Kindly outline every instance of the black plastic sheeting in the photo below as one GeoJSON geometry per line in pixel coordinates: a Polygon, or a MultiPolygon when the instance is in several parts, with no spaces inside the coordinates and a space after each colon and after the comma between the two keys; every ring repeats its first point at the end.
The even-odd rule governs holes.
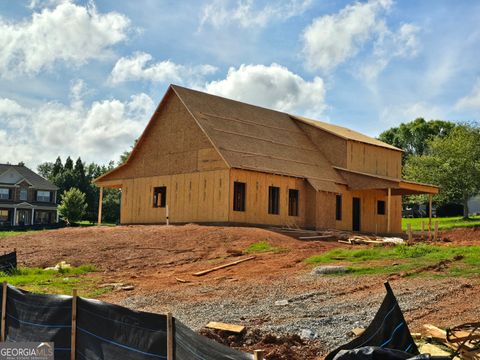
{"type": "MultiPolygon", "coordinates": [[[[167,320],[166,315],[135,311],[119,306],[95,300],[77,297],[76,345],[76,358],[90,360],[144,360],[167,359],[167,320]]],[[[14,342],[23,341],[54,342],[55,360],[70,360],[72,323],[72,296],[33,294],[8,285],[6,308],[6,340],[14,342]]],[[[197,334],[177,320],[173,318],[174,360],[252,360],[253,356],[230,348],[197,334]]],[[[0,300],[3,295],[0,290],[0,300]]]]}
{"type": "Polygon", "coordinates": [[[240,352],[225,346],[205,337],[200,336],[177,320],[175,322],[175,359],[180,360],[190,360],[194,359],[207,360],[212,360],[216,359],[221,360],[249,360],[253,359],[253,355],[240,352]]]}
{"type": "Polygon", "coordinates": [[[6,254],[0,256],[0,272],[8,273],[12,273],[17,267],[17,256],[16,251],[6,254]]]}
{"type": "Polygon", "coordinates": [[[341,350],[346,350],[357,349],[363,347],[377,347],[397,350],[414,355],[420,354],[418,349],[410,333],[402,312],[391,288],[387,281],[386,285],[387,293],[378,311],[373,320],[362,335],[356,338],[350,342],[334,350],[325,357],[325,360],[330,360],[334,359],[336,354],[341,350]]]}
{"type": "Polygon", "coordinates": [[[167,328],[165,315],[134,311],[126,308],[98,301],[79,298],[77,304],[77,351],[78,359],[98,360],[103,359],[129,359],[133,360],[150,359],[167,359],[167,328]]]}
{"type": "Polygon", "coordinates": [[[13,287],[8,286],[7,292],[6,313],[6,340],[14,342],[24,341],[47,342],[54,342],[55,351],[54,354],[56,360],[70,359],[71,336],[72,298],[69,296],[51,295],[33,294],[13,287]]]}
{"type": "Polygon", "coordinates": [[[357,349],[349,350],[342,350],[338,352],[334,358],[334,360],[407,360],[412,359],[412,354],[397,350],[377,347],[362,347],[357,349]]]}

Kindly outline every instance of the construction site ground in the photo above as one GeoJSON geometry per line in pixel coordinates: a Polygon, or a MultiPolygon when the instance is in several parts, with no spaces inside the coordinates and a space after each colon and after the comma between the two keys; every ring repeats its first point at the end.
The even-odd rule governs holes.
{"type": "MultiPolygon", "coordinates": [[[[307,257],[340,247],[353,248],[335,241],[303,241],[267,229],[232,227],[217,227],[189,224],[181,226],[130,226],[69,228],[31,233],[3,238],[0,242],[1,250],[6,251],[16,248],[20,266],[33,267],[49,267],[63,260],[73,265],[94,264],[99,272],[86,275],[100,277],[100,284],[124,284],[128,290],[111,290],[99,299],[139,310],[154,312],[172,312],[174,316],[195,330],[233,347],[247,351],[260,348],[266,349],[267,359],[317,359],[333,348],[351,339],[350,331],[356,327],[366,327],[374,316],[385,294],[383,283],[388,277],[383,275],[353,275],[331,276],[311,275],[313,266],[304,261],[307,257]],[[202,329],[210,320],[245,325],[247,330],[245,334],[235,335],[202,329]],[[197,277],[193,273],[250,256],[255,255],[255,259],[197,277]],[[251,244],[267,241],[276,251],[245,254],[246,250],[251,244]]],[[[431,323],[442,328],[480,319],[480,278],[476,276],[463,278],[438,277],[433,276],[389,277],[411,331],[420,332],[424,323],[431,323]]],[[[449,229],[441,235],[450,241],[442,244],[480,245],[480,229],[449,229]]],[[[369,245],[354,245],[358,248],[369,245]]]]}

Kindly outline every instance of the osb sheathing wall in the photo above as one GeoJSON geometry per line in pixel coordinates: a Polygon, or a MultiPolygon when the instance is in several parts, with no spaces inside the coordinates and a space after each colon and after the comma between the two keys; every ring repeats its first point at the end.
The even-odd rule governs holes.
{"type": "Polygon", "coordinates": [[[355,141],[348,141],[347,148],[347,168],[351,170],[378,175],[386,176],[398,179],[401,178],[401,160],[402,152],[388,149],[355,141]]]}
{"type": "Polygon", "coordinates": [[[210,170],[226,169],[227,166],[206,136],[198,126],[186,108],[174,92],[169,92],[159,113],[154,119],[149,130],[145,132],[144,137],[139,144],[133,157],[125,166],[115,171],[112,176],[108,176],[103,180],[117,179],[138,178],[162,175],[168,175],[210,170]]]}
{"type": "Polygon", "coordinates": [[[306,221],[307,188],[311,186],[303,179],[265,173],[236,169],[231,169],[230,180],[230,186],[229,221],[235,223],[242,223],[296,226],[305,227],[306,221]],[[235,181],[246,183],[246,204],[245,211],[233,211],[233,189],[235,181]],[[278,215],[268,214],[268,186],[275,186],[280,188],[280,206],[278,215]],[[288,189],[295,189],[299,190],[299,216],[288,216],[288,189]]]}
{"type": "MultiPolygon", "coordinates": [[[[361,213],[360,228],[361,232],[383,233],[387,233],[387,217],[388,211],[387,192],[382,190],[345,191],[341,192],[342,200],[342,221],[336,221],[336,228],[342,230],[352,230],[352,200],[354,196],[360,198],[361,213]],[[377,200],[385,200],[385,215],[377,215],[377,200]]],[[[391,196],[391,233],[401,233],[401,214],[402,208],[401,196],[391,196]]]]}
{"type": "Polygon", "coordinates": [[[169,209],[169,219],[171,223],[194,222],[227,222],[230,197],[229,190],[229,170],[212,171],[129,179],[123,180],[121,208],[121,224],[166,223],[166,208],[153,207],[153,192],[155,187],[167,186],[167,196],[166,203],[169,209]]]}
{"type": "Polygon", "coordinates": [[[309,138],[326,158],[329,160],[332,165],[347,168],[347,140],[320,129],[311,125],[300,122],[296,124],[306,133],[309,138]]]}

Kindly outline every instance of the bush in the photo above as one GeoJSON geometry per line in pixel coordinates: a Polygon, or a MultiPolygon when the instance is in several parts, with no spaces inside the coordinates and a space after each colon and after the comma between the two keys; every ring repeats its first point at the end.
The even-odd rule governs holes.
{"type": "Polygon", "coordinates": [[[87,206],[85,199],[85,194],[76,188],[71,188],[71,189],[63,193],[60,205],[58,208],[59,216],[63,219],[68,223],[74,223],[81,220],[85,214],[87,206]]]}

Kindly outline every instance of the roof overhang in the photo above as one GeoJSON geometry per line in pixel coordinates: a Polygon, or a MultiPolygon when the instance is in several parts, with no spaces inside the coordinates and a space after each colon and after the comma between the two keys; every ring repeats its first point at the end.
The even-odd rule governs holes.
{"type": "Polygon", "coordinates": [[[391,189],[392,195],[406,195],[429,194],[437,194],[439,191],[439,187],[437,186],[409,181],[377,175],[369,174],[338,167],[333,167],[339,171],[342,176],[346,181],[350,190],[384,190],[391,189]]]}

